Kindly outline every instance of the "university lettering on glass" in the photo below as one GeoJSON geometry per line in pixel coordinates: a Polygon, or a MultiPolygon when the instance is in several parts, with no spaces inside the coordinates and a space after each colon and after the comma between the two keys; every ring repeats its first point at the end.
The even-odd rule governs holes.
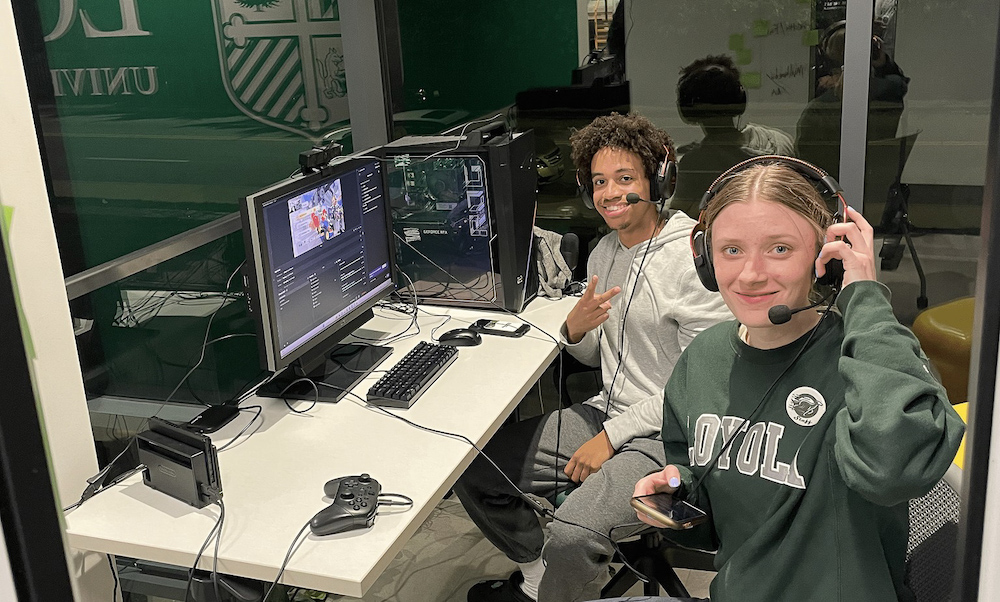
{"type": "MultiPolygon", "coordinates": [[[[55,95],[59,97],[70,95],[77,96],[130,95],[134,94],[149,95],[155,94],[158,88],[156,66],[119,66],[64,69],[50,69],[55,95]]],[[[79,18],[85,38],[120,38],[148,36],[152,33],[142,28],[136,0],[118,0],[121,27],[117,29],[103,30],[94,25],[87,10],[78,8],[77,0],[58,0],[58,16],[54,29],[43,38],[47,42],[56,41],[64,37],[73,27],[79,18]]]]}

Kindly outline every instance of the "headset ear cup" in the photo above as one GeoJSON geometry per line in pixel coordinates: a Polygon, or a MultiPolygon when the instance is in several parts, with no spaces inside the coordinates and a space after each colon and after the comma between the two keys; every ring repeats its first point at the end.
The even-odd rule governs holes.
{"type": "Polygon", "coordinates": [[[672,197],[675,189],[677,171],[675,162],[668,158],[663,160],[665,161],[665,167],[658,171],[656,182],[656,189],[660,200],[664,202],[672,197]],[[658,174],[663,173],[662,177],[658,174]]]}
{"type": "Polygon", "coordinates": [[[698,229],[692,233],[691,240],[691,244],[694,256],[694,263],[696,272],[700,280],[707,290],[714,292],[719,292],[719,287],[715,275],[710,252],[705,231],[698,229]]]}
{"type": "Polygon", "coordinates": [[[737,105],[738,115],[743,115],[746,109],[747,103],[747,93],[745,88],[740,82],[739,87],[739,91],[737,97],[737,105]]]}
{"type": "Polygon", "coordinates": [[[823,276],[819,277],[816,282],[819,285],[832,287],[837,289],[841,289],[845,273],[845,269],[841,260],[837,259],[832,259],[826,263],[826,270],[823,276]]]}
{"type": "Polygon", "coordinates": [[[576,179],[580,196],[585,206],[589,209],[594,210],[595,208],[593,199],[589,189],[580,179],[579,171],[576,173],[576,179]]]}

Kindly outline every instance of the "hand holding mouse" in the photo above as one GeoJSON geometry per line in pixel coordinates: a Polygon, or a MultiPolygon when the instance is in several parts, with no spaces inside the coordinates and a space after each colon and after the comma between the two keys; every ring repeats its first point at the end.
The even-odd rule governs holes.
{"type": "Polygon", "coordinates": [[[620,292],[621,288],[616,286],[600,294],[595,294],[598,281],[598,277],[593,275],[587,288],[574,307],[567,316],[566,321],[567,338],[570,343],[574,344],[580,342],[586,333],[600,325],[608,319],[611,306],[610,300],[620,292]]]}

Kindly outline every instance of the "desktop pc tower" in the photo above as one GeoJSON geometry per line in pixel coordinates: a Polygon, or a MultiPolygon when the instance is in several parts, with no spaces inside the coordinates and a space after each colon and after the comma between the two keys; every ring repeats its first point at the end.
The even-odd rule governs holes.
{"type": "Polygon", "coordinates": [[[457,136],[407,136],[382,147],[386,162],[385,174],[396,241],[397,289],[401,296],[412,294],[422,303],[519,312],[537,294],[538,284],[533,233],[537,178],[533,131],[514,133],[506,131],[501,124],[494,124],[457,136]]]}

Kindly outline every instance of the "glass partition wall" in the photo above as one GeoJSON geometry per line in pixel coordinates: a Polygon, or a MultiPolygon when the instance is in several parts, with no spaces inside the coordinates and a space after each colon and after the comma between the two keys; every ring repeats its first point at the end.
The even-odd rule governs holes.
{"type": "MultiPolygon", "coordinates": [[[[370,13],[334,0],[213,0],[188,9],[131,1],[15,0],[14,5],[65,274],[72,277],[236,212],[240,198],[297,170],[299,152],[335,141],[350,151],[375,139],[441,133],[493,118],[536,132],[537,226],[582,237],[577,277],[586,277],[586,248],[604,233],[601,217],[580,202],[569,147],[570,134],[601,114],[638,111],[672,134],[679,160],[678,189],[671,206],[696,216],[701,195],[717,175],[740,160],[761,154],[787,154],[810,160],[839,178],[851,203],[877,227],[881,278],[891,289],[896,316],[916,330],[931,317],[948,315],[949,326],[918,333],[926,348],[945,350],[930,360],[941,373],[954,375],[949,391],[955,402],[968,400],[971,348],[977,344],[971,315],[977,283],[998,15],[995,1],[898,3],[894,0],[680,0],[555,0],[547,2],[372,0],[370,13]],[[345,32],[376,30],[375,56],[345,46],[345,32]],[[374,88],[384,105],[357,111],[359,98],[374,88]]],[[[115,399],[145,399],[147,416],[167,401],[191,405],[223,402],[260,376],[240,289],[230,279],[244,259],[240,234],[233,232],[75,298],[72,305],[97,438],[113,442],[138,425],[115,399]]]]}
{"type": "MultiPolygon", "coordinates": [[[[14,3],[29,75],[29,88],[38,119],[52,209],[66,277],[85,277],[93,270],[236,212],[240,198],[291,174],[298,168],[298,153],[329,140],[330,132],[350,124],[338,2],[207,2],[189,10],[134,2],[73,2],[22,0],[14,3]]],[[[201,355],[201,336],[214,309],[221,315],[212,326],[215,337],[249,330],[227,325],[226,313],[237,323],[246,310],[241,299],[242,277],[235,273],[243,260],[243,242],[238,231],[164,262],[152,262],[139,272],[72,300],[88,397],[180,402],[192,404],[225,402],[259,372],[252,338],[218,344],[240,346],[239,353],[216,353],[209,346],[198,370],[179,382],[201,355]],[[229,373],[221,379],[197,383],[210,365],[229,373]]],[[[98,403],[101,412],[116,412],[108,403],[98,403]]]]}

